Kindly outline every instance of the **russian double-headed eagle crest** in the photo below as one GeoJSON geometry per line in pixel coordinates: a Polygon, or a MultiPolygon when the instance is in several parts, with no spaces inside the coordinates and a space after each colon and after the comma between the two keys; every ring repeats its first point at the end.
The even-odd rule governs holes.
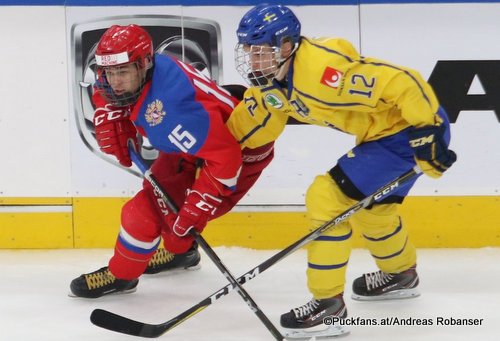
{"type": "Polygon", "coordinates": [[[166,113],[163,109],[163,104],[160,100],[156,99],[156,100],[149,104],[148,105],[146,111],[145,116],[147,123],[151,126],[155,126],[161,123],[166,113]]]}

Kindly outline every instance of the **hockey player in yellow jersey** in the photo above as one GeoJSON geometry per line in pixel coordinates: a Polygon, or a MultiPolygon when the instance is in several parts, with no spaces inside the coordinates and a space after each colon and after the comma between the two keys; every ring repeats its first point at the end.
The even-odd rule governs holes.
{"type": "MultiPolygon", "coordinates": [[[[418,164],[426,175],[438,179],[456,160],[456,154],[448,148],[450,137],[449,121],[429,84],[414,70],[377,59],[360,56],[356,49],[346,40],[329,38],[313,39],[300,36],[300,22],[288,7],[277,5],[259,5],[249,10],[241,20],[237,31],[238,43],[235,49],[236,68],[251,86],[227,123],[232,131],[236,130],[242,144],[263,143],[275,140],[282,132],[289,116],[302,122],[336,129],[356,136],[356,145],[338,160],[329,171],[315,178],[306,193],[306,207],[312,228],[317,228],[381,187],[418,164]]],[[[345,274],[351,249],[352,228],[361,232],[379,270],[359,277],[353,283],[353,300],[381,300],[414,297],[419,295],[416,252],[403,221],[397,211],[414,182],[412,182],[327,232],[308,245],[307,285],[313,297],[309,302],[281,316],[281,325],[289,338],[338,335],[346,331],[340,326],[327,326],[323,320],[325,316],[347,317],[347,310],[344,300],[345,274]]]]}

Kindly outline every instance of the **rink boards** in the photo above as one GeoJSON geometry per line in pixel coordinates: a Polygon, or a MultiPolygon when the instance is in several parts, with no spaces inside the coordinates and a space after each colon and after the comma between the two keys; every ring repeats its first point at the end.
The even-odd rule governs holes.
{"type": "MultiPolygon", "coordinates": [[[[92,46],[101,30],[112,24],[140,23],[155,31],[160,45],[182,26],[192,47],[200,46],[198,57],[208,60],[211,76],[222,84],[243,83],[234,66],[235,29],[239,19],[253,2],[249,1],[150,1],[146,7],[142,1],[97,0],[39,1],[7,0],[0,7],[0,28],[9,33],[0,37],[4,49],[0,57],[0,64],[5,65],[0,86],[2,101],[0,112],[0,144],[2,148],[2,166],[0,170],[0,248],[73,248],[112,247],[118,230],[121,205],[139,190],[141,182],[136,170],[126,171],[110,158],[99,153],[89,124],[93,110],[88,101],[88,86],[92,46]],[[48,23],[40,26],[40,16],[48,23]]],[[[290,5],[302,21],[303,35],[342,37],[352,42],[361,53],[415,68],[431,83],[450,116],[453,135],[450,147],[458,153],[458,162],[439,180],[421,177],[400,210],[416,244],[422,247],[475,247],[500,245],[500,103],[500,47],[498,43],[500,6],[499,2],[419,1],[282,1],[290,5]]],[[[353,147],[353,137],[328,129],[310,126],[288,126],[276,144],[276,158],[235,212],[211,223],[204,234],[213,245],[238,245],[256,248],[278,248],[287,245],[307,232],[308,225],[303,206],[305,192],[315,175],[323,174],[334,165],[338,157],[353,147]]],[[[362,246],[362,241],[355,230],[355,246],[362,246]]]]}
{"type": "MultiPolygon", "coordinates": [[[[2,205],[8,203],[17,206],[0,206],[0,248],[104,248],[113,247],[120,224],[120,208],[128,198],[75,198],[71,200],[61,198],[49,200],[45,199],[36,202],[18,199],[3,199],[2,205]],[[51,212],[45,212],[36,207],[50,207],[51,212]]],[[[410,230],[410,236],[418,247],[434,248],[447,247],[473,247],[500,246],[500,229],[498,218],[499,198],[491,196],[475,197],[418,197],[408,197],[400,210],[403,220],[410,230]]],[[[232,212],[208,224],[203,234],[209,243],[214,246],[238,246],[259,249],[276,249],[283,248],[308,233],[308,222],[305,211],[259,212],[253,210],[245,212],[232,212]]],[[[354,231],[353,247],[363,247],[363,241],[358,231],[354,231]]]]}

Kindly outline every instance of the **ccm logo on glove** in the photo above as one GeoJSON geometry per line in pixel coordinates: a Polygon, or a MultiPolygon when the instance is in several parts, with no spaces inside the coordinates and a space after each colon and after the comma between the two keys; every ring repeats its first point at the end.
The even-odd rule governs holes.
{"type": "Polygon", "coordinates": [[[419,138],[412,140],[410,140],[410,144],[412,148],[415,148],[423,146],[426,144],[433,143],[434,139],[434,134],[431,134],[431,135],[424,137],[419,138]]]}
{"type": "Polygon", "coordinates": [[[442,125],[438,126],[426,126],[419,128],[411,128],[409,132],[409,143],[413,150],[415,155],[416,161],[424,173],[433,178],[439,178],[457,159],[455,152],[449,149],[447,144],[444,139],[445,127],[442,125]]]}
{"type": "Polygon", "coordinates": [[[103,107],[95,109],[93,124],[94,122],[96,140],[102,152],[107,154],[114,155],[118,160],[120,164],[126,167],[130,167],[132,164],[129,154],[127,144],[129,140],[133,141],[137,150],[137,132],[135,127],[129,118],[129,110],[119,108],[115,108],[107,105],[103,107]]]}
{"type": "Polygon", "coordinates": [[[214,196],[207,193],[201,193],[195,190],[189,190],[184,203],[178,214],[173,226],[173,232],[180,237],[184,236],[193,228],[199,232],[202,232],[210,217],[213,216],[222,200],[214,196]]]}
{"type": "Polygon", "coordinates": [[[205,201],[201,200],[195,205],[195,206],[201,210],[209,213],[212,215],[215,213],[216,209],[216,207],[205,201]]]}
{"type": "Polygon", "coordinates": [[[94,120],[94,126],[99,126],[105,123],[107,123],[111,121],[130,117],[128,111],[125,111],[121,109],[113,109],[107,106],[104,108],[98,108],[95,113],[94,120]]]}

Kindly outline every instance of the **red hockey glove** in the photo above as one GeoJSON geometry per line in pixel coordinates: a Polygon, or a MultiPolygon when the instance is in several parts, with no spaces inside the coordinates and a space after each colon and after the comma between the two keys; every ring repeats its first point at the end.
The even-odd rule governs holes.
{"type": "Polygon", "coordinates": [[[96,138],[98,144],[102,152],[107,154],[114,155],[118,160],[120,164],[126,167],[130,167],[132,163],[129,155],[127,143],[131,138],[138,150],[137,137],[137,132],[135,127],[129,118],[130,112],[119,108],[114,108],[107,105],[105,107],[97,108],[94,114],[94,122],[96,138]]]}
{"type": "Polygon", "coordinates": [[[197,232],[202,232],[207,223],[209,218],[213,216],[219,205],[221,204],[222,200],[207,193],[202,193],[195,190],[188,190],[188,193],[184,202],[173,225],[173,232],[180,237],[186,236],[193,227],[197,232]]]}
{"type": "Polygon", "coordinates": [[[439,178],[457,159],[456,153],[449,149],[444,140],[445,127],[441,125],[442,126],[426,126],[419,128],[412,128],[409,132],[409,142],[414,151],[415,157],[417,163],[425,174],[433,178],[439,178]]]}

